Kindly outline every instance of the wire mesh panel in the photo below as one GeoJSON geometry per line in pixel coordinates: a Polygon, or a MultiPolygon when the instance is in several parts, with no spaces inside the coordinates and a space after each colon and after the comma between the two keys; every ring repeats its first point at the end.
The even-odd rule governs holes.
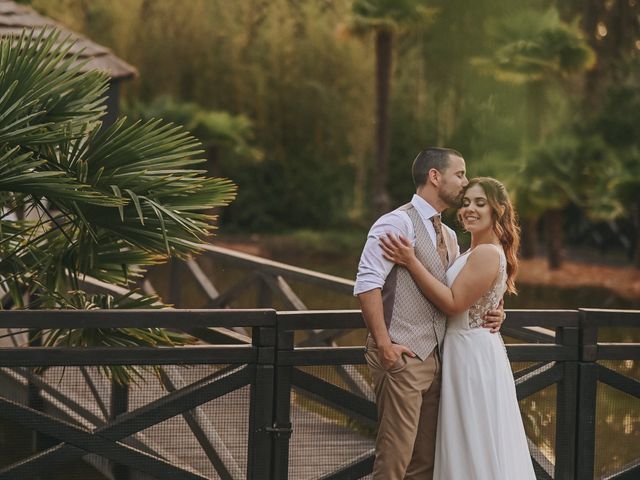
{"type": "Polygon", "coordinates": [[[552,385],[519,401],[522,418],[529,444],[531,456],[549,473],[553,473],[553,465],[555,464],[556,430],[557,402],[557,389],[556,385],[552,385]]]}
{"type": "MultiPolygon", "coordinates": [[[[0,419],[0,471],[9,465],[23,460],[52,442],[34,430],[4,419],[0,419]],[[36,442],[40,443],[39,447],[36,442]]],[[[108,477],[101,473],[99,467],[95,468],[92,463],[95,459],[88,458],[84,461],[80,459],[69,462],[58,468],[51,468],[41,476],[31,478],[45,480],[107,480],[108,477]]]]}
{"type": "MultiPolygon", "coordinates": [[[[0,368],[0,396],[2,400],[19,406],[32,408],[42,412],[50,418],[55,429],[55,421],[65,422],[84,430],[92,429],[106,422],[110,406],[109,401],[110,383],[89,368],[67,367],[34,368],[18,367],[0,368]],[[95,381],[90,390],[84,376],[95,376],[95,381]]],[[[56,438],[42,433],[36,428],[30,428],[23,423],[3,417],[0,428],[0,450],[2,454],[1,470],[16,462],[59,443],[56,438]]],[[[100,458],[95,456],[78,457],[58,467],[47,469],[46,473],[32,478],[86,479],[90,480],[107,478],[108,464],[100,458]]]]}
{"type": "MultiPolygon", "coordinates": [[[[0,336],[0,479],[145,480],[277,479],[328,480],[371,478],[377,417],[371,379],[364,357],[361,312],[178,311],[162,314],[137,312],[137,321],[146,326],[158,321],[171,329],[188,328],[198,337],[197,344],[173,348],[96,348],[36,347],[8,342],[0,336]],[[108,378],[111,367],[127,368],[135,381],[126,388],[108,378]],[[244,326],[251,337],[226,330],[244,326]]],[[[523,420],[538,478],[635,478],[640,470],[640,411],[638,347],[636,323],[638,312],[590,311],[578,324],[576,312],[519,312],[511,313],[510,340],[507,345],[523,420]],[[596,340],[597,327],[620,324],[625,328],[614,332],[619,336],[596,340]]],[[[120,312],[64,313],[0,312],[19,328],[46,328],[49,314],[68,328],[95,328],[86,324],[118,328],[131,320],[120,312]]]]}
{"type": "MultiPolygon", "coordinates": [[[[555,459],[557,402],[557,386],[554,384],[519,399],[519,405],[531,455],[540,468],[553,477],[555,459]]],[[[511,361],[511,368],[517,384],[534,378],[552,367],[553,363],[537,362],[525,362],[511,361]]]]}
{"type": "MultiPolygon", "coordinates": [[[[243,479],[247,477],[247,459],[250,386],[251,379],[246,365],[199,365],[179,366],[165,365],[154,367],[136,367],[140,374],[137,383],[130,385],[127,391],[128,408],[117,417],[112,410],[112,383],[95,367],[52,367],[41,369],[17,367],[0,369],[0,417],[5,417],[0,438],[3,455],[3,468],[53,446],[64,451],[64,455],[49,454],[47,471],[56,465],[60,456],[59,472],[67,472],[63,478],[112,478],[113,471],[137,478],[193,478],[211,479],[226,478],[243,479]],[[158,477],[152,472],[175,469],[175,477],[171,473],[158,477]],[[192,474],[182,476],[181,470],[192,474]]],[[[43,461],[29,473],[13,474],[8,478],[38,478],[44,474],[43,461]]]]}
{"type": "Polygon", "coordinates": [[[580,417],[578,437],[584,446],[578,453],[578,472],[585,478],[627,479],[640,477],[640,327],[640,310],[613,310],[581,309],[582,321],[581,349],[584,362],[581,367],[579,410],[580,417]]]}
{"type": "MultiPolygon", "coordinates": [[[[636,465],[640,456],[640,398],[629,394],[602,382],[598,382],[597,388],[595,442],[594,478],[608,477],[628,469],[631,465],[636,465]]],[[[637,380],[640,375],[640,360],[626,360],[618,361],[606,360],[597,363],[603,367],[622,376],[637,380]]]]}
{"type": "Polygon", "coordinates": [[[74,329],[126,329],[129,325],[170,328],[206,334],[203,338],[193,337],[189,344],[181,347],[142,347],[131,341],[116,347],[93,346],[72,348],[65,345],[42,347],[13,338],[0,341],[0,417],[8,425],[0,433],[1,448],[6,453],[0,471],[0,479],[50,478],[50,470],[64,471],[67,465],[92,464],[78,478],[92,478],[92,468],[107,478],[118,480],[157,478],[174,480],[246,479],[251,466],[269,465],[267,452],[264,447],[270,420],[262,410],[271,411],[273,398],[267,369],[256,362],[272,362],[274,335],[268,333],[276,318],[273,310],[220,311],[123,311],[69,312],[56,310],[44,312],[2,312],[4,324],[8,327],[46,331],[50,327],[74,329]],[[11,438],[5,434],[17,425],[31,437],[29,450],[21,446],[22,453],[11,453],[11,438]],[[227,327],[249,327],[248,332],[261,332],[250,338],[235,334],[227,327]],[[113,379],[126,377],[131,380],[126,386],[113,379]],[[253,463],[248,459],[253,451],[253,463]]]}
{"type": "Polygon", "coordinates": [[[330,474],[358,461],[373,455],[375,432],[375,412],[372,406],[369,416],[363,415],[356,404],[373,400],[364,395],[362,391],[369,392],[371,388],[371,380],[365,365],[332,365],[295,368],[292,375],[291,418],[293,432],[290,444],[289,479],[316,479],[330,474]],[[359,384],[361,389],[349,388],[359,384]]]}
{"type": "Polygon", "coordinates": [[[205,403],[194,409],[155,425],[136,434],[136,438],[147,444],[162,446],[160,453],[174,464],[186,469],[194,471],[209,479],[226,478],[222,475],[229,475],[235,479],[243,479],[247,477],[246,470],[248,434],[249,402],[249,387],[247,386],[205,403]]]}
{"type": "MultiPolygon", "coordinates": [[[[3,454],[0,472],[16,462],[26,460],[37,452],[42,452],[59,444],[60,437],[46,433],[67,428],[80,434],[89,432],[106,424],[110,407],[110,383],[90,368],[68,367],[31,368],[21,367],[6,367],[0,369],[0,409],[1,423],[0,450],[3,454]],[[94,377],[90,389],[85,379],[94,377]],[[42,423],[42,429],[37,423],[42,423]]],[[[110,467],[109,462],[99,455],[72,455],[63,463],[58,464],[49,456],[50,464],[46,466],[47,460],[31,473],[21,473],[9,474],[8,478],[35,478],[88,479],[88,480],[109,478],[110,467]]]]}

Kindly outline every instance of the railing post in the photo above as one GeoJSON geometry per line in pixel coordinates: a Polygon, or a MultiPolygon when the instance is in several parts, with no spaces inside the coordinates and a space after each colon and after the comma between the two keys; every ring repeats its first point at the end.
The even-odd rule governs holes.
{"type": "MultiPolygon", "coordinates": [[[[44,411],[44,402],[40,392],[40,388],[32,382],[28,380],[27,387],[27,405],[34,410],[44,411]]],[[[50,437],[43,434],[36,430],[31,432],[31,450],[34,454],[43,450],[52,444],[50,437]]],[[[42,341],[41,332],[38,330],[29,330],[28,339],[29,346],[34,347],[42,346],[42,341]]],[[[38,375],[35,367],[30,369],[32,375],[38,375]]],[[[38,480],[43,477],[38,475],[35,480],[38,480]]]]}
{"type": "MultiPolygon", "coordinates": [[[[128,411],[129,401],[129,385],[120,383],[112,379],[111,386],[111,394],[109,415],[111,421],[128,411]]],[[[130,469],[126,466],[114,463],[112,466],[112,474],[115,480],[129,480],[130,476],[130,469]]]]}
{"type": "Polygon", "coordinates": [[[255,367],[255,374],[250,389],[250,400],[247,475],[247,480],[268,480],[271,469],[272,448],[271,433],[273,414],[274,382],[275,349],[276,341],[276,331],[274,327],[253,327],[252,343],[258,350],[258,358],[255,367]]]}
{"type": "MultiPolygon", "coordinates": [[[[274,425],[277,425],[281,430],[275,434],[273,441],[273,459],[272,480],[288,480],[289,455],[289,443],[292,430],[291,417],[291,390],[292,386],[291,379],[293,366],[287,365],[281,365],[278,363],[276,367],[275,394],[274,425]]],[[[277,340],[277,359],[282,351],[292,351],[294,346],[294,334],[290,331],[278,331],[277,340]]]]}
{"type": "Polygon", "coordinates": [[[184,270],[182,267],[182,262],[176,258],[173,258],[169,263],[169,268],[170,272],[169,277],[169,301],[173,306],[175,308],[181,308],[181,293],[184,280],[182,277],[184,270]]]}
{"type": "Polygon", "coordinates": [[[259,280],[257,284],[258,291],[257,304],[259,308],[273,308],[273,293],[269,285],[266,276],[267,275],[260,272],[258,276],[259,280]]]}
{"type": "Polygon", "coordinates": [[[595,442],[597,386],[599,373],[597,363],[597,327],[587,326],[585,321],[589,312],[580,310],[580,361],[578,365],[578,384],[576,417],[577,415],[576,443],[580,446],[576,454],[576,461],[575,478],[579,480],[592,480],[594,476],[595,442]]]}
{"type": "MultiPolygon", "coordinates": [[[[558,382],[556,405],[556,452],[554,474],[554,478],[558,480],[571,480],[575,478],[576,455],[577,451],[577,420],[578,384],[578,361],[564,361],[562,365],[562,380],[558,382]]],[[[574,347],[578,355],[580,329],[576,327],[557,327],[556,332],[556,344],[574,347]]]]}

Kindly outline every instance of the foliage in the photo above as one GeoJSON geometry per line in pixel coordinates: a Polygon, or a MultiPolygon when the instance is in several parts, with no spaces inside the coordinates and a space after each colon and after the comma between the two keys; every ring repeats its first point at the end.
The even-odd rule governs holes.
{"type": "Polygon", "coordinates": [[[521,214],[539,215],[551,209],[563,209],[571,203],[587,207],[594,201],[592,194],[601,178],[611,178],[614,159],[610,150],[602,139],[596,136],[584,138],[571,133],[565,133],[547,139],[543,142],[526,152],[523,165],[514,178],[510,179],[515,188],[517,205],[521,214]]]}
{"type": "Polygon", "coordinates": [[[492,22],[488,29],[491,33],[498,48],[494,50],[491,57],[481,57],[474,59],[474,63],[480,68],[493,75],[499,80],[519,84],[538,81],[548,81],[554,76],[562,78],[573,72],[578,72],[592,67],[595,63],[595,55],[592,49],[586,44],[580,31],[576,24],[568,24],[561,21],[557,10],[551,8],[546,11],[522,10],[508,19],[502,19],[492,22]]]}
{"type": "MultiPolygon", "coordinates": [[[[406,202],[413,189],[408,167],[418,151],[429,145],[450,146],[464,153],[470,175],[489,174],[510,181],[510,189],[529,186],[529,181],[518,182],[511,173],[525,169],[525,161],[541,142],[571,135],[588,139],[601,136],[613,151],[612,162],[632,162],[622,170],[633,173],[636,160],[631,146],[619,149],[623,134],[633,138],[637,123],[624,121],[635,117],[623,96],[617,101],[620,114],[611,111],[598,127],[590,125],[590,115],[600,113],[608,99],[599,94],[625,77],[619,66],[638,56],[637,15],[622,15],[640,5],[628,6],[629,2],[568,2],[493,0],[400,0],[271,0],[173,2],[168,0],[30,0],[33,7],[100,42],[137,67],[141,76],[123,91],[129,104],[138,99],[147,104],[157,97],[167,95],[181,102],[194,103],[205,112],[229,112],[231,118],[217,117],[221,125],[234,123],[231,119],[248,118],[252,131],[233,140],[262,153],[262,162],[255,161],[248,152],[234,152],[234,146],[225,143],[219,150],[219,173],[241,184],[238,200],[224,213],[225,226],[251,231],[334,226],[366,218],[375,170],[370,167],[375,110],[375,65],[369,36],[352,35],[355,28],[371,33],[377,27],[391,28],[396,36],[390,98],[389,186],[394,206],[406,202]],[[609,34],[602,38],[596,25],[606,25],[609,34]],[[593,63],[595,50],[599,56],[595,69],[585,72],[593,63]],[[598,81],[598,95],[589,85],[598,81]]],[[[619,177],[602,179],[604,191],[611,193],[619,177]]],[[[615,208],[616,215],[629,216],[630,210],[615,208]]],[[[595,208],[593,192],[587,208],[595,208]]]]}
{"type": "Polygon", "coordinates": [[[526,89],[527,133],[519,156],[522,160],[517,177],[511,179],[512,194],[516,202],[520,217],[526,220],[523,232],[523,248],[526,255],[533,255],[536,219],[545,211],[554,211],[546,223],[549,244],[548,255],[551,268],[560,268],[562,241],[559,232],[562,228],[562,210],[571,203],[583,204],[582,187],[587,184],[591,170],[602,166],[603,148],[565,135],[566,129],[556,129],[550,120],[553,104],[555,120],[569,120],[562,115],[564,105],[571,104],[559,95],[576,88],[578,74],[590,69],[595,64],[595,54],[584,39],[576,23],[567,23],[561,20],[555,8],[549,8],[545,11],[523,9],[508,19],[500,18],[489,22],[487,29],[495,46],[490,55],[476,57],[471,61],[481,71],[506,84],[523,85],[526,89]]]}
{"type": "MultiPolygon", "coordinates": [[[[634,217],[636,223],[640,217],[640,154],[640,94],[638,89],[639,83],[637,74],[640,70],[640,61],[629,61],[626,66],[628,73],[625,82],[609,89],[602,107],[585,130],[600,132],[615,156],[612,174],[600,178],[598,191],[593,196],[602,200],[591,209],[592,214],[599,218],[613,219],[628,215],[634,217]]],[[[640,229],[640,225],[636,224],[636,229],[640,229]]]]}
{"type": "Polygon", "coordinates": [[[411,26],[416,27],[423,27],[433,22],[438,10],[431,6],[432,0],[354,0],[352,8],[352,28],[356,31],[379,30],[402,31],[411,26]]]}
{"type": "Polygon", "coordinates": [[[148,121],[158,117],[183,126],[201,141],[206,148],[221,148],[228,150],[235,155],[255,161],[262,161],[262,153],[251,145],[253,134],[251,121],[244,115],[235,116],[223,111],[213,111],[204,109],[195,102],[180,102],[169,96],[159,96],[147,104],[140,101],[134,101],[124,108],[128,115],[134,118],[148,121]]]}
{"type": "Polygon", "coordinates": [[[344,25],[350,5],[348,0],[325,2],[308,1],[292,2],[287,0],[234,2],[223,0],[193,0],[189,2],[124,0],[85,2],[77,0],[32,1],[33,6],[107,45],[138,68],[141,78],[127,87],[124,96],[130,103],[136,98],[148,104],[158,95],[168,95],[180,102],[194,102],[206,111],[229,112],[234,118],[250,118],[253,134],[250,146],[262,152],[262,164],[244,156],[221,151],[219,174],[232,179],[241,186],[237,203],[223,216],[226,226],[251,230],[271,230],[300,225],[317,226],[343,222],[364,205],[353,206],[356,185],[354,172],[364,167],[370,147],[372,108],[368,100],[373,84],[370,74],[372,64],[361,41],[345,33],[344,25]],[[281,181],[290,183],[272,189],[263,183],[281,181]]]}
{"type": "MultiPolygon", "coordinates": [[[[130,288],[146,266],[166,261],[170,257],[185,258],[198,252],[206,238],[213,232],[215,217],[202,211],[227,204],[234,196],[235,186],[227,180],[206,177],[194,167],[203,162],[201,144],[183,128],[157,120],[132,122],[122,119],[109,126],[102,124],[108,78],[98,72],[80,73],[77,56],[71,55],[72,43],[60,38],[59,32],[43,30],[41,34],[24,32],[19,39],[0,40],[0,138],[0,275],[3,290],[9,292],[16,306],[32,308],[144,308],[160,306],[156,299],[135,293],[130,288]],[[88,295],[81,288],[85,275],[126,289],[122,295],[88,295]],[[31,300],[27,305],[23,303],[24,293],[29,293],[31,300]]],[[[130,329],[68,332],[60,330],[44,333],[43,338],[52,345],[62,341],[78,345],[131,344],[173,344],[179,337],[157,330],[130,329]]],[[[130,379],[136,370],[115,368],[112,372],[120,380],[130,379]]]]}
{"type": "Polygon", "coordinates": [[[207,147],[210,170],[222,171],[240,186],[239,196],[233,206],[225,210],[224,218],[228,229],[249,226],[258,231],[274,231],[289,226],[302,226],[312,221],[315,225],[324,226],[333,223],[332,213],[342,211],[334,202],[339,196],[325,198],[326,188],[308,188],[307,184],[312,185],[326,185],[330,183],[347,190],[350,175],[346,171],[344,178],[337,181],[331,177],[333,172],[330,165],[316,158],[313,151],[304,151],[299,157],[306,160],[292,165],[275,159],[264,159],[262,152],[251,146],[253,134],[250,121],[244,116],[233,116],[225,112],[209,111],[192,102],[179,102],[167,97],[159,97],[148,104],[137,103],[128,109],[134,115],[143,119],[150,119],[159,116],[185,125],[199,136],[207,147]],[[324,205],[323,209],[318,209],[317,205],[324,205]]]}

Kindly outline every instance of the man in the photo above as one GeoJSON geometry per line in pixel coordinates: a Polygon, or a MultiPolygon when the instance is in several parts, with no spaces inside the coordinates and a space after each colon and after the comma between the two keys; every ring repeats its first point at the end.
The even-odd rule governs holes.
{"type": "MultiPolygon", "coordinates": [[[[418,154],[411,167],[416,190],[411,202],[381,217],[371,228],[360,260],[354,291],[359,298],[365,322],[369,331],[366,347],[366,359],[373,377],[379,420],[374,471],[374,480],[432,479],[440,388],[440,355],[446,327],[446,316],[424,297],[406,269],[394,265],[383,257],[378,238],[387,234],[401,235],[412,240],[418,258],[430,272],[444,283],[446,269],[460,253],[455,232],[441,223],[440,213],[448,207],[457,206],[463,190],[468,183],[465,162],[460,153],[450,149],[428,148],[418,154]]],[[[498,331],[503,319],[503,309],[485,314],[485,327],[498,331]]]]}

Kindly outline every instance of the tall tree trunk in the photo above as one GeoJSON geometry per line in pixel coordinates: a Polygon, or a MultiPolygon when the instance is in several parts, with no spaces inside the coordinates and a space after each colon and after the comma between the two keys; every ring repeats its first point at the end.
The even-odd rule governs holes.
{"type": "Polygon", "coordinates": [[[543,133],[543,125],[545,106],[545,92],[543,83],[540,81],[535,81],[527,84],[527,137],[530,145],[535,145],[540,140],[543,133]]]}
{"type": "MultiPolygon", "coordinates": [[[[536,81],[527,83],[526,97],[527,117],[525,142],[525,146],[529,147],[538,143],[541,140],[544,109],[543,103],[544,99],[544,87],[541,82],[536,81]]],[[[535,258],[538,248],[538,215],[533,217],[523,218],[521,222],[521,231],[522,235],[521,242],[521,254],[523,258],[535,258]]]]}
{"type": "Polygon", "coordinates": [[[598,40],[596,36],[596,31],[599,21],[604,19],[603,3],[599,0],[585,0],[582,5],[581,26],[586,36],[587,41],[597,54],[598,58],[597,64],[585,74],[585,91],[583,96],[583,100],[586,111],[591,111],[598,105],[598,93],[603,82],[604,74],[607,70],[607,66],[605,65],[608,61],[603,42],[598,40]]]}
{"type": "Polygon", "coordinates": [[[537,250],[538,237],[537,232],[538,218],[521,218],[521,257],[528,259],[535,257],[537,250]]]}
{"type": "Polygon", "coordinates": [[[393,32],[383,29],[376,31],[375,41],[376,63],[376,100],[375,153],[375,168],[372,185],[373,189],[372,201],[375,212],[378,217],[390,210],[390,199],[388,191],[389,133],[389,109],[393,40],[393,32]]]}
{"type": "Polygon", "coordinates": [[[636,204],[634,209],[635,211],[635,244],[636,242],[635,249],[635,255],[634,262],[636,269],[640,269],[640,203],[636,204]]]}
{"type": "Polygon", "coordinates": [[[546,232],[548,264],[551,270],[556,270],[561,268],[564,257],[564,241],[563,237],[564,215],[564,209],[553,209],[545,214],[545,228],[546,232]]]}

